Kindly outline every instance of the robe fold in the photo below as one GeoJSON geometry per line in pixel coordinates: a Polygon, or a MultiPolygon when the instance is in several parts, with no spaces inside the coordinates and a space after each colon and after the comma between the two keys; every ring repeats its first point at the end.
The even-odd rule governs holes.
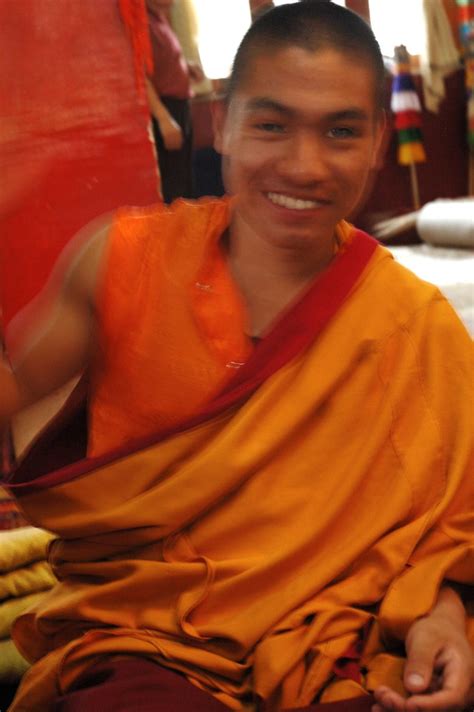
{"type": "Polygon", "coordinates": [[[262,700],[266,710],[298,709],[315,701],[328,702],[364,695],[383,683],[402,691],[403,641],[411,622],[430,611],[443,579],[472,584],[474,568],[473,533],[472,432],[473,428],[472,345],[466,331],[441,293],[394,262],[389,252],[356,230],[328,269],[271,330],[237,374],[181,422],[133,444],[36,477],[31,464],[8,483],[30,521],[56,534],[49,557],[59,582],[34,610],[18,619],[13,634],[21,653],[34,663],[11,709],[15,712],[49,711],[54,697],[68,690],[88,666],[109,655],[139,655],[178,671],[233,710],[257,710],[262,700]],[[337,674],[345,654],[359,644],[355,674],[337,674]]]}

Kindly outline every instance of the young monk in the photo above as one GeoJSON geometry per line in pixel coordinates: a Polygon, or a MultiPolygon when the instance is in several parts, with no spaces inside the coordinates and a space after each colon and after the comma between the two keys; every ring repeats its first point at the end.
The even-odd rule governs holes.
{"type": "MultiPolygon", "coordinates": [[[[462,710],[473,701],[474,664],[461,597],[473,577],[471,502],[472,392],[469,337],[441,293],[396,264],[385,249],[343,220],[358,202],[376,159],[384,124],[381,100],[384,71],[379,47],[360,17],[334,4],[312,0],[281,7],[265,14],[250,28],[237,54],[226,104],[216,111],[216,146],[222,155],[229,198],[125,210],[82,234],[62,259],[48,287],[11,334],[13,367],[1,370],[1,408],[4,419],[86,367],[89,372],[88,459],[42,474],[34,470],[34,452],[8,482],[32,522],[59,534],[49,556],[60,582],[39,607],[18,619],[13,636],[32,665],[11,708],[12,712],[96,710],[373,710],[462,710]]],[[[51,457],[51,439],[36,448],[51,457]]]]}

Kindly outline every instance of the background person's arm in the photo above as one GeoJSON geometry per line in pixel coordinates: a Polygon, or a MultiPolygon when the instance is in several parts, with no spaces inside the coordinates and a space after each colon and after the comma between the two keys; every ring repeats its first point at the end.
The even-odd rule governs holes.
{"type": "Polygon", "coordinates": [[[147,95],[151,113],[158,123],[166,150],[179,150],[183,144],[183,134],[180,126],[169,113],[165,106],[161,101],[152,84],[147,77],[146,84],[147,95]]]}

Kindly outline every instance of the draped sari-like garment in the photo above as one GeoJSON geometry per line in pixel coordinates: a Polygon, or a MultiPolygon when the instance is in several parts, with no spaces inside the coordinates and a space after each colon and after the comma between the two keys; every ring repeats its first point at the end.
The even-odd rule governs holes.
{"type": "Polygon", "coordinates": [[[108,655],[139,655],[174,669],[233,709],[256,710],[261,699],[269,711],[361,696],[383,683],[402,690],[403,640],[412,621],[430,611],[444,578],[470,584],[473,575],[472,462],[472,355],[470,338],[439,290],[417,279],[363,233],[357,231],[324,274],[279,321],[233,378],[189,419],[126,447],[35,477],[33,451],[9,484],[31,522],[59,534],[49,553],[59,583],[34,611],[18,619],[14,632],[16,644],[33,665],[12,708],[14,712],[50,709],[51,699],[70,688],[87,667],[108,655]]]}

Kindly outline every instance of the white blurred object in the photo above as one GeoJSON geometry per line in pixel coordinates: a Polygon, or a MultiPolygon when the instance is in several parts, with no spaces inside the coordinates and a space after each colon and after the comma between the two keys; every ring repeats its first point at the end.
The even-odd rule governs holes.
{"type": "Polygon", "coordinates": [[[423,79],[423,88],[425,107],[430,111],[437,113],[441,102],[445,97],[446,93],[444,80],[446,76],[455,70],[460,66],[459,52],[456,47],[447,13],[442,0],[423,0],[423,17],[424,33],[419,33],[424,36],[424,42],[420,52],[420,72],[423,79]]]}
{"type": "Polygon", "coordinates": [[[474,286],[473,282],[474,266],[474,252],[471,250],[439,247],[427,244],[388,247],[390,251],[399,262],[416,274],[420,278],[438,286],[460,317],[470,334],[474,337],[474,286]]]}
{"type": "Polygon", "coordinates": [[[404,0],[398,3],[391,0],[369,0],[370,20],[372,29],[380,45],[383,54],[388,57],[392,57],[394,46],[404,44],[411,55],[416,55],[421,53],[423,45],[423,11],[422,0],[404,0]]]}
{"type": "Polygon", "coordinates": [[[229,76],[236,51],[244,35],[251,23],[250,3],[238,0],[194,0],[198,23],[198,41],[200,58],[205,75],[210,79],[222,79],[229,76]]]}
{"type": "Polygon", "coordinates": [[[415,227],[421,239],[427,243],[440,246],[470,248],[474,248],[474,198],[467,198],[440,199],[428,203],[420,210],[382,220],[372,225],[371,232],[378,240],[387,240],[415,227]]]}
{"type": "Polygon", "coordinates": [[[416,222],[419,210],[402,215],[393,217],[379,221],[373,225],[370,231],[373,236],[382,241],[403,233],[411,229],[416,228],[416,222]]]}
{"type": "Polygon", "coordinates": [[[451,200],[441,199],[428,203],[419,211],[416,223],[417,230],[422,240],[427,243],[440,246],[465,247],[474,247],[474,198],[464,198],[451,200]]]}
{"type": "Polygon", "coordinates": [[[392,237],[416,226],[423,244],[400,246],[389,246],[390,251],[399,262],[423,279],[438,286],[456,311],[471,335],[474,336],[474,247],[474,198],[440,199],[426,204],[421,210],[379,222],[373,226],[372,232],[380,239],[392,237]]]}

